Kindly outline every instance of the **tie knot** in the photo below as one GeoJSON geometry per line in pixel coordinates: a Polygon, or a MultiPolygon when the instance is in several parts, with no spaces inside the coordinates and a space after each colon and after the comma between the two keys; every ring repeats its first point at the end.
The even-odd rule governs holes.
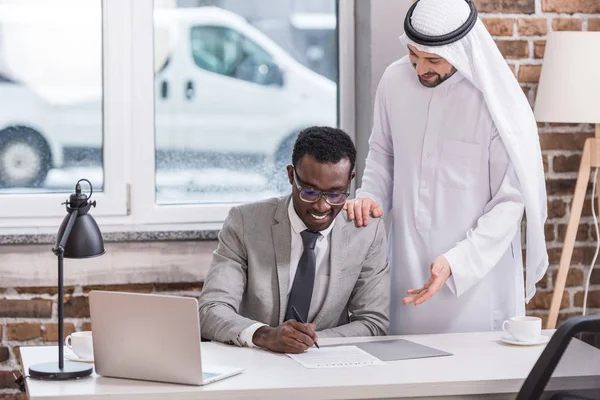
{"type": "Polygon", "coordinates": [[[317,240],[319,236],[321,236],[320,232],[316,232],[308,230],[305,230],[301,232],[302,240],[303,240],[304,248],[307,249],[314,250],[315,245],[317,240]]]}

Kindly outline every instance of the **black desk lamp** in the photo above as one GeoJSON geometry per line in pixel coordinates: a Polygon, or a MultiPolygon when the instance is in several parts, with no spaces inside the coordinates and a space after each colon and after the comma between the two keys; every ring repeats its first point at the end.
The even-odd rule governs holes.
{"type": "Polygon", "coordinates": [[[92,365],[76,362],[64,362],[63,346],[64,326],[63,303],[64,299],[63,276],[63,257],[80,259],[93,257],[101,255],[105,252],[101,233],[94,219],[88,212],[92,206],[96,207],[96,201],[89,202],[93,192],[92,184],[86,179],[81,179],[76,184],[75,193],[70,195],[70,199],[65,203],[68,214],[64,219],[58,231],[56,244],[52,251],[58,258],[58,363],[54,362],[37,364],[29,367],[29,375],[33,378],[48,380],[64,380],[85,377],[92,373],[92,365]],[[80,181],[86,181],[90,186],[90,193],[89,197],[81,192],[80,181]]]}

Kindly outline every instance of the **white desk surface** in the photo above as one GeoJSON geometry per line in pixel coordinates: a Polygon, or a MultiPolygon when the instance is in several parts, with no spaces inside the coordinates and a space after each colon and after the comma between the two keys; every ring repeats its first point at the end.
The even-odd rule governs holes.
{"type": "MultiPolygon", "coordinates": [[[[430,398],[514,398],[545,345],[526,347],[507,345],[500,341],[501,332],[425,335],[371,338],[320,339],[322,345],[338,343],[402,338],[452,353],[451,356],[388,362],[383,366],[309,370],[285,355],[275,354],[259,349],[241,348],[215,343],[202,343],[203,364],[223,365],[246,368],[242,374],[200,387],[110,378],[94,375],[75,381],[51,382],[27,378],[27,389],[30,400],[53,399],[74,400],[107,398],[113,400],[129,400],[146,399],[153,400],[226,399],[321,399],[430,398]]],[[[600,388],[600,350],[578,341],[573,341],[559,364],[549,388],[564,389],[600,388]]],[[[21,355],[25,373],[32,364],[57,360],[57,346],[21,347],[21,355]]]]}

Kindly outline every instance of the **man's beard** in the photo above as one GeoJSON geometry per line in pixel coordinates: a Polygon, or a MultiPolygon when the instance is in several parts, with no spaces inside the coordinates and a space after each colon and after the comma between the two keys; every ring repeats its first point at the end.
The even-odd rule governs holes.
{"type": "MultiPolygon", "coordinates": [[[[427,80],[424,80],[418,75],[419,82],[424,86],[430,88],[436,87],[448,79],[457,71],[455,67],[452,67],[451,71],[447,74],[443,76],[440,75],[436,73],[433,74],[433,77],[427,80]]],[[[413,66],[416,70],[416,65],[413,64],[413,66]]]]}

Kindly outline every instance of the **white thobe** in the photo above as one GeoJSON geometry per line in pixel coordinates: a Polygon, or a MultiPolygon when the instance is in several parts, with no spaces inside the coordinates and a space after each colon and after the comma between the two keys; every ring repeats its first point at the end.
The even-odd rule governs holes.
{"type": "Polygon", "coordinates": [[[389,251],[392,281],[390,334],[459,332],[500,330],[503,321],[509,317],[525,313],[523,270],[520,227],[524,206],[517,178],[503,143],[495,127],[481,92],[458,72],[435,88],[426,88],[419,83],[415,70],[406,57],[387,67],[376,94],[373,129],[362,185],[357,197],[370,197],[383,206],[385,214],[391,212],[389,251]],[[430,266],[435,257],[443,254],[451,265],[452,274],[445,285],[428,301],[418,306],[401,304],[407,290],[419,288],[431,277],[430,266]]]}

